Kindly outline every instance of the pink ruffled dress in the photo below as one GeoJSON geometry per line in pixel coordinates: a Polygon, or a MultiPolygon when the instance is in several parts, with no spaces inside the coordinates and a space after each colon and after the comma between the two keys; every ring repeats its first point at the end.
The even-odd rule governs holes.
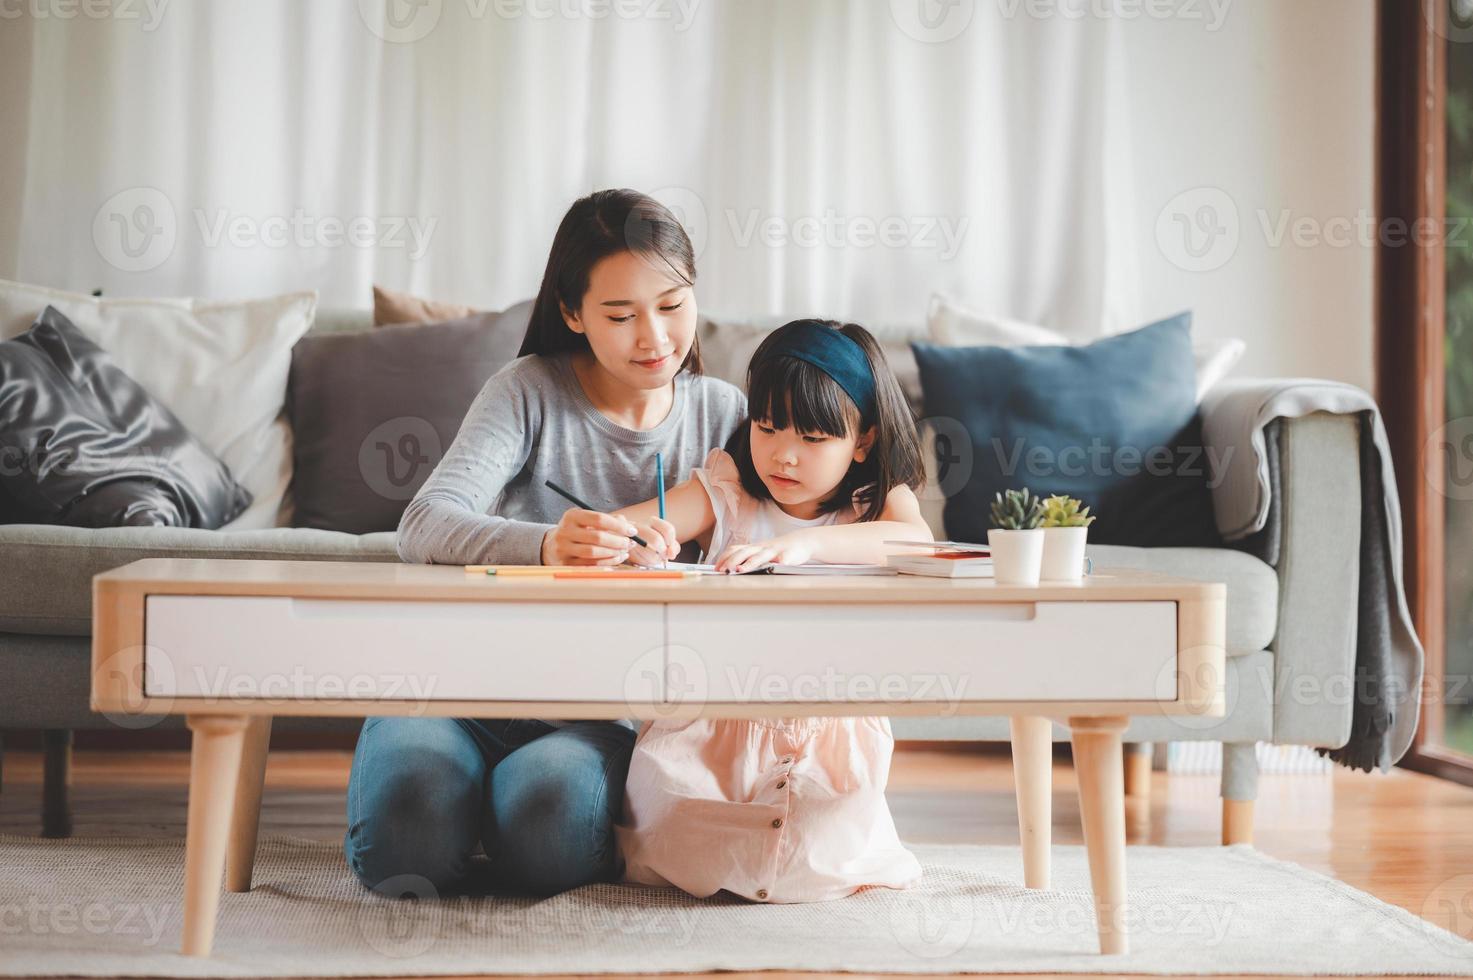
{"type": "MultiPolygon", "coordinates": [[[[865,887],[907,888],[922,876],[918,861],[900,842],[884,796],[895,739],[886,717],[668,720],[646,723],[637,741],[629,769],[622,820],[615,828],[626,882],[676,887],[702,898],[723,889],[753,901],[786,903],[824,901],[845,897],[865,887]]],[[[805,522],[788,516],[771,501],[757,501],[742,490],[733,459],[722,450],[714,450],[695,474],[710,494],[717,520],[708,554],[714,558],[729,544],[763,540],[799,527],[854,522],[862,511],[859,504],[805,522]]]]}

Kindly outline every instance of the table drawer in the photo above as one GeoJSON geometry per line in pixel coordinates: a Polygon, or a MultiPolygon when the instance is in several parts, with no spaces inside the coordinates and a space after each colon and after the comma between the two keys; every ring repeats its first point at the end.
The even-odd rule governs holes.
{"type": "MultiPolygon", "coordinates": [[[[145,600],[149,696],[397,700],[625,701],[626,686],[641,664],[660,663],[664,634],[663,607],[657,603],[546,603],[328,600],[275,597],[155,595],[145,600]]],[[[663,687],[643,680],[638,692],[643,696],[663,697],[663,687]]]]}
{"type": "Polygon", "coordinates": [[[1176,603],[1169,600],[974,604],[743,606],[712,604],[671,604],[668,611],[669,637],[667,688],[672,697],[718,702],[854,700],[940,702],[1119,700],[1172,700],[1177,643],[1176,603]]]}

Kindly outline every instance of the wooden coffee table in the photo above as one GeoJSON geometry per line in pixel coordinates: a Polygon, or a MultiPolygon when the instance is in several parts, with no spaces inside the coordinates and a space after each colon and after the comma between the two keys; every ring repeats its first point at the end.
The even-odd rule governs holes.
{"type": "Polygon", "coordinates": [[[1105,568],[1077,583],[1010,588],[986,579],[754,576],[608,582],[488,577],[449,566],[283,561],[146,559],[95,577],[92,708],[116,716],[183,714],[193,734],[185,866],[183,953],[210,954],[223,872],[230,892],[250,890],[269,731],[273,715],[627,718],[973,714],[1009,715],[1026,886],[1049,887],[1051,718],[1070,727],[1102,953],[1127,951],[1122,734],[1131,715],[1223,713],[1225,585],[1105,568]]]}

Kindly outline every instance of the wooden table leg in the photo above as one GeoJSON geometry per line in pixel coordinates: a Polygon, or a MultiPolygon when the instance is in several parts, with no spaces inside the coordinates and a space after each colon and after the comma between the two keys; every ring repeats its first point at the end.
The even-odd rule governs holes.
{"type": "Polygon", "coordinates": [[[186,844],[182,953],[188,956],[208,956],[212,948],[224,862],[248,716],[242,715],[188,715],[187,723],[193,734],[186,844]]]}
{"type": "Polygon", "coordinates": [[[1081,815],[1094,896],[1101,954],[1124,954],[1129,950],[1125,916],[1126,902],[1124,784],[1121,735],[1129,723],[1126,717],[1071,717],[1069,721],[1076,773],[1079,785],[1081,815]]]}
{"type": "Polygon", "coordinates": [[[239,779],[237,783],[226,858],[226,889],[231,892],[248,892],[251,888],[253,865],[257,847],[259,819],[272,720],[270,715],[252,715],[244,735],[239,779]]]}
{"type": "Polygon", "coordinates": [[[1025,884],[1027,888],[1044,889],[1050,888],[1052,737],[1051,721],[1044,716],[1012,716],[1010,720],[1013,769],[1025,884]]]}

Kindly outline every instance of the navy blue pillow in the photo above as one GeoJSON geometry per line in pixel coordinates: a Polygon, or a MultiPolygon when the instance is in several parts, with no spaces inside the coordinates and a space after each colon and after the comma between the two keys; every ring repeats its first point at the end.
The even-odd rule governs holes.
{"type": "MultiPolygon", "coordinates": [[[[1084,346],[955,347],[913,343],[929,418],[955,420],[970,440],[971,468],[965,484],[945,501],[946,536],[956,540],[985,541],[994,493],[1026,486],[1041,496],[1059,493],[1081,499],[1098,518],[1090,527],[1091,543],[1149,546],[1214,546],[1222,544],[1215,525],[1197,407],[1189,312],[1084,346]]],[[[939,473],[944,483],[946,466],[965,465],[957,446],[938,440],[939,473]]]]}

